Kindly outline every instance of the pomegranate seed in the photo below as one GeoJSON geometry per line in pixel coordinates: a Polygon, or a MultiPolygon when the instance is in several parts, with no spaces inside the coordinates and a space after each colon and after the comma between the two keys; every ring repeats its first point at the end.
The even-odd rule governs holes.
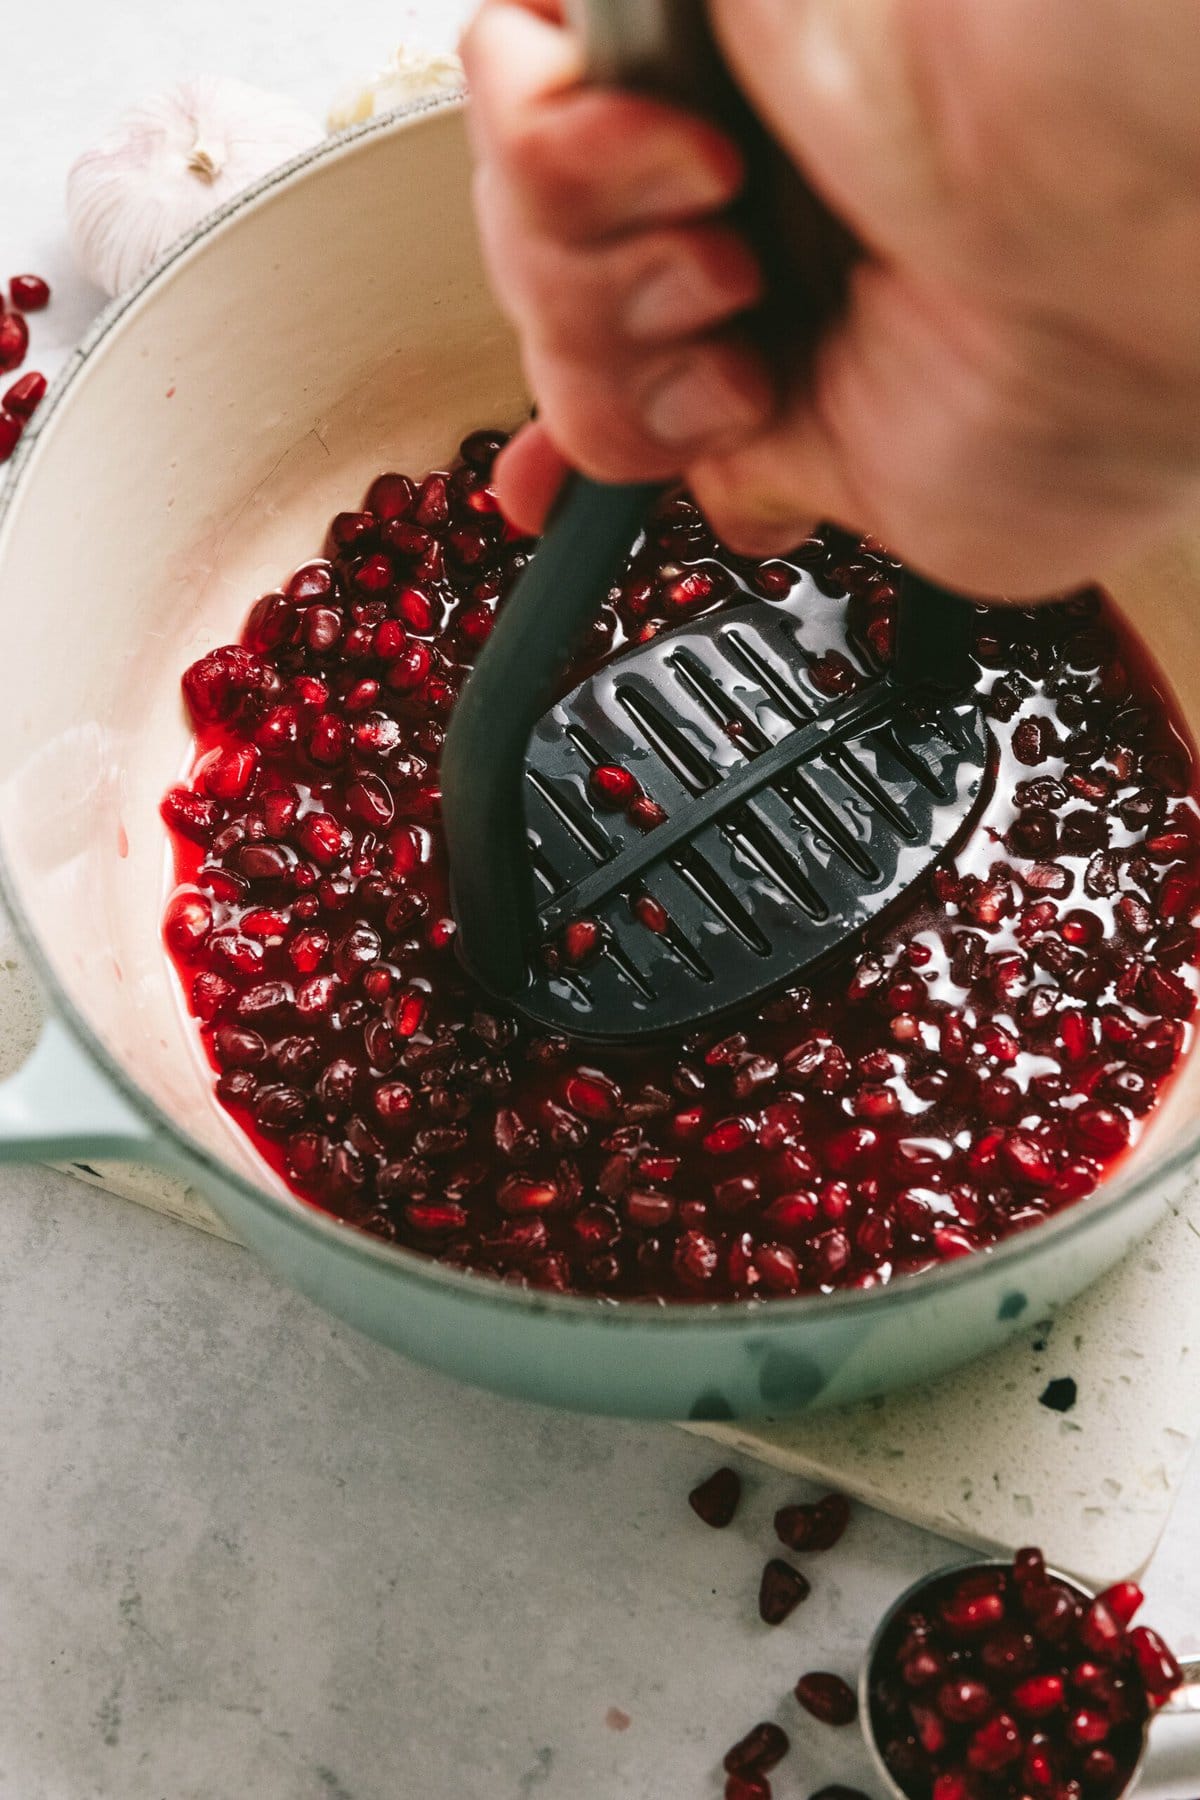
{"type": "Polygon", "coordinates": [[[1032,1678],[1020,1684],[1013,1690],[1012,1701],[1017,1711],[1028,1717],[1043,1718],[1062,1709],[1065,1696],[1064,1684],[1060,1676],[1048,1674],[1032,1678]]]}
{"type": "Polygon", "coordinates": [[[733,1521],[741,1496],[741,1480],[735,1470],[724,1466],[690,1492],[688,1497],[689,1505],[702,1521],[714,1529],[724,1529],[733,1521]]]}
{"type": "Polygon", "coordinates": [[[634,900],[632,909],[638,922],[654,934],[661,935],[667,931],[670,923],[668,914],[663,906],[650,895],[641,895],[634,900]]]}
{"type": "Polygon", "coordinates": [[[628,814],[630,821],[643,831],[650,832],[666,821],[668,816],[664,808],[644,794],[639,794],[629,803],[628,814]]]}
{"type": "Polygon", "coordinates": [[[176,895],[169,904],[165,918],[164,931],[169,948],[184,961],[194,961],[211,932],[213,921],[212,907],[202,894],[185,892],[176,895]]]}
{"type": "Polygon", "coordinates": [[[1020,1760],[1025,1748],[1019,1727],[1009,1714],[999,1713],[980,1728],[973,1736],[967,1750],[967,1762],[972,1769],[985,1774],[997,1774],[1020,1760]]]}
{"type": "Polygon", "coordinates": [[[1068,1720],[1066,1729],[1068,1738],[1078,1747],[1091,1747],[1103,1743],[1111,1733],[1111,1721],[1107,1714],[1094,1709],[1080,1708],[1068,1720]]]}
{"type": "Polygon", "coordinates": [[[591,919],[582,919],[573,922],[564,929],[562,940],[562,949],[565,960],[572,966],[583,966],[595,959],[603,948],[605,940],[604,929],[598,921],[591,919]]]}
{"type": "Polygon", "coordinates": [[[42,373],[31,371],[21,377],[8,388],[3,397],[3,407],[13,417],[23,421],[31,417],[46,393],[48,381],[42,373]]]}
{"type": "Polygon", "coordinates": [[[676,1243],[674,1255],[674,1267],[680,1278],[691,1286],[702,1286],[713,1280],[719,1265],[719,1249],[711,1236],[697,1229],[690,1229],[681,1233],[676,1243]]]}
{"type": "Polygon", "coordinates": [[[946,1682],[938,1692],[937,1709],[944,1719],[957,1724],[978,1723],[993,1710],[994,1700],[991,1690],[981,1682],[972,1678],[946,1682]]]}
{"type": "Polygon", "coordinates": [[[790,1749],[790,1741],[785,1731],[773,1722],[765,1721],[758,1724],[727,1752],[723,1760],[723,1767],[728,1774],[742,1776],[768,1773],[784,1760],[790,1749]]]}
{"type": "Polygon", "coordinates": [[[594,800],[607,810],[622,811],[629,807],[640,794],[640,787],[634,776],[627,770],[615,765],[600,765],[592,769],[589,778],[589,788],[594,800]]]}
{"type": "Polygon", "coordinates": [[[232,718],[246,697],[261,688],[265,669],[259,658],[239,646],[224,646],[211,652],[190,667],[183,676],[183,688],[193,719],[200,724],[221,722],[232,718]]]}
{"type": "Polygon", "coordinates": [[[8,462],[21,437],[25,421],[5,410],[0,409],[0,463],[8,462]]]}
{"type": "Polygon", "coordinates": [[[941,1613],[947,1627],[955,1636],[967,1637],[986,1632],[1005,1621],[1005,1607],[1003,1595],[993,1588],[987,1588],[977,1593],[964,1583],[942,1604],[941,1613]]]}
{"type": "Polygon", "coordinates": [[[415,500],[415,490],[412,483],[404,475],[389,473],[376,478],[369,490],[366,501],[366,511],[385,524],[405,517],[412,511],[415,500]]]}
{"type": "Polygon", "coordinates": [[[51,295],[50,287],[42,277],[31,274],[18,274],[10,278],[10,304],[24,313],[41,310],[48,305],[51,295]]]}
{"type": "Polygon", "coordinates": [[[781,1625],[811,1593],[811,1586],[804,1576],[781,1559],[773,1558],[765,1565],[761,1579],[759,1595],[759,1614],[764,1623],[773,1626],[781,1625]]]}
{"type": "Polygon", "coordinates": [[[1144,1603],[1145,1596],[1141,1588],[1131,1580],[1112,1585],[1098,1596],[1098,1601],[1123,1629],[1128,1627],[1144,1603]]]}
{"type": "Polygon", "coordinates": [[[1183,1676],[1180,1664],[1158,1633],[1146,1627],[1135,1627],[1129,1634],[1129,1640],[1146,1693],[1154,1704],[1162,1704],[1174,1694],[1182,1683],[1183,1676]]]}
{"type": "Polygon", "coordinates": [[[846,1682],[836,1675],[825,1672],[812,1672],[801,1677],[795,1688],[796,1698],[809,1713],[823,1723],[833,1726],[845,1726],[853,1722],[858,1716],[857,1698],[846,1682]]]}
{"type": "Polygon", "coordinates": [[[171,828],[194,842],[204,845],[211,841],[217,822],[217,811],[212,801],[179,785],[169,791],[162,804],[162,816],[171,828]]]}
{"type": "Polygon", "coordinates": [[[723,1156],[732,1154],[746,1147],[753,1139],[753,1132],[748,1122],[742,1118],[729,1118],[716,1125],[703,1139],[703,1148],[709,1156],[723,1156]]]}
{"type": "Polygon", "coordinates": [[[0,313],[0,374],[6,374],[18,368],[25,358],[28,346],[28,328],[20,312],[0,313]]]}
{"type": "Polygon", "coordinates": [[[772,1792],[771,1785],[765,1776],[729,1774],[726,1779],[724,1790],[724,1800],[772,1800],[772,1792]]]}
{"type": "Polygon", "coordinates": [[[844,1495],[833,1493],[814,1505],[794,1505],[781,1508],[775,1515],[774,1528],[781,1542],[795,1552],[823,1552],[834,1548],[841,1540],[849,1524],[851,1513],[850,1502],[844,1495]]]}

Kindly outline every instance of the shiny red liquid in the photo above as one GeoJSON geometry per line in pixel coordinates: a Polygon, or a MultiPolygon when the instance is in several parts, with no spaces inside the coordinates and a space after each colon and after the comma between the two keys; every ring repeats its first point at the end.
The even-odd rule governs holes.
{"type": "MultiPolygon", "coordinates": [[[[602,1052],[534,1033],[469,981],[456,958],[440,832],[437,766],[447,714],[504,598],[534,547],[505,528],[487,481],[497,439],[477,433],[450,475],[377,480],[362,512],[334,520],[326,560],[307,565],[253,609],[239,648],[218,649],[186,673],[183,688],[198,729],[194,770],[164,801],[179,881],[164,930],[225,1106],[299,1195],[408,1249],[537,1287],[632,1299],[726,1300],[873,1286],[988,1247],[1082,1199],[1133,1145],[1189,1043],[1197,990],[1200,825],[1192,749],[1151,664],[1097,594],[1037,610],[981,613],[977,648],[997,752],[995,792],[968,841],[857,954],[762,1008],[673,1046],[602,1052]]],[[[729,556],[683,497],[664,502],[595,631],[583,663],[750,593],[799,610],[815,588],[847,595],[847,618],[881,661],[890,654],[897,568],[878,547],[829,533],[766,565],[729,556]]],[[[833,696],[863,678],[850,650],[820,670],[833,696]]]]}

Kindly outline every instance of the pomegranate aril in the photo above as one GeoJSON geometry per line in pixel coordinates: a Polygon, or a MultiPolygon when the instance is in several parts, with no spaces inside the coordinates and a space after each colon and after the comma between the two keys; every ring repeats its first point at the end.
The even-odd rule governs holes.
{"type": "Polygon", "coordinates": [[[993,1710],[994,1700],[991,1690],[980,1681],[969,1678],[944,1683],[937,1695],[937,1710],[946,1720],[958,1724],[978,1723],[993,1710]]]}
{"type": "Polygon", "coordinates": [[[769,1772],[781,1763],[790,1750],[790,1741],[785,1731],[774,1722],[764,1721],[754,1727],[726,1753],[723,1759],[723,1766],[726,1772],[733,1775],[761,1775],[769,1772]]]}
{"type": "Polygon", "coordinates": [[[766,1776],[750,1774],[744,1775],[732,1773],[727,1775],[724,1787],[724,1800],[772,1800],[772,1787],[766,1776]]]}
{"type": "Polygon", "coordinates": [[[6,374],[18,368],[24,359],[28,346],[28,328],[20,312],[0,313],[0,374],[6,374]]]}
{"type": "Polygon", "coordinates": [[[1081,1748],[1088,1748],[1102,1744],[1108,1739],[1112,1728],[1111,1720],[1107,1714],[1096,1709],[1084,1707],[1079,1709],[1069,1717],[1066,1727],[1067,1736],[1071,1743],[1081,1748]]]}
{"type": "Polygon", "coordinates": [[[1012,1694],[1012,1702],[1017,1712],[1028,1717],[1041,1719],[1061,1710],[1065,1696],[1064,1684],[1060,1676],[1049,1674],[1031,1678],[1015,1687],[1012,1694]]]}
{"type": "Polygon", "coordinates": [[[194,961],[209,936],[213,923],[212,907],[202,893],[178,893],[169,904],[164,923],[164,931],[168,945],[183,961],[194,961]]]}
{"type": "Polygon", "coordinates": [[[765,1565],[760,1582],[759,1599],[759,1614],[764,1623],[773,1626],[781,1625],[800,1604],[808,1598],[811,1592],[811,1585],[803,1575],[781,1559],[773,1558],[765,1565]]]}
{"type": "Polygon", "coordinates": [[[7,389],[3,396],[3,409],[16,420],[24,421],[31,417],[46,393],[47,381],[44,375],[34,370],[22,376],[7,389]]]}
{"type": "Polygon", "coordinates": [[[9,292],[11,306],[23,312],[40,311],[48,305],[51,295],[49,284],[42,277],[32,274],[19,274],[10,277],[9,292]]]}
{"type": "Polygon", "coordinates": [[[1019,1727],[1009,1714],[1001,1713],[976,1730],[967,1748],[967,1762],[974,1771],[991,1775],[998,1774],[1021,1759],[1025,1746],[1019,1727]]]}
{"type": "Polygon", "coordinates": [[[204,845],[210,842],[215,830],[218,818],[217,810],[212,801],[181,785],[170,790],[164,799],[161,809],[163,818],[171,828],[193,842],[204,845]]]}
{"type": "Polygon", "coordinates": [[[782,1541],[795,1551],[826,1552],[836,1547],[846,1532],[851,1519],[851,1503],[847,1497],[839,1493],[830,1493],[814,1504],[783,1508],[775,1515],[775,1530],[782,1541]]]}
{"type": "Polygon", "coordinates": [[[1098,1595],[1098,1600],[1122,1628],[1127,1628],[1143,1605],[1145,1598],[1143,1590],[1133,1581],[1124,1581],[1111,1586],[1098,1595]]]}
{"type": "Polygon", "coordinates": [[[1161,1705],[1181,1686],[1183,1678],[1182,1669],[1177,1659],[1157,1632],[1143,1626],[1130,1631],[1128,1641],[1133,1652],[1142,1683],[1152,1704],[1161,1705]]]}
{"type": "Polygon", "coordinates": [[[0,409],[0,464],[9,460],[23,432],[24,420],[5,410],[0,409]]]}
{"type": "Polygon", "coordinates": [[[838,1727],[850,1725],[858,1716],[857,1698],[852,1688],[839,1676],[826,1672],[816,1671],[802,1676],[796,1686],[795,1694],[802,1707],[822,1723],[838,1727]]]}
{"type": "Polygon", "coordinates": [[[640,786],[636,779],[628,770],[616,765],[602,765],[592,768],[589,778],[589,789],[594,800],[604,808],[614,811],[622,811],[628,808],[641,792],[640,786]]]}

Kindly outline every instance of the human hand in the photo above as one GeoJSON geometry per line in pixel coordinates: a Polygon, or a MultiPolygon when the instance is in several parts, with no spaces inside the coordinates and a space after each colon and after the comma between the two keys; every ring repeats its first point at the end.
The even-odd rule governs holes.
{"type": "Polygon", "coordinates": [[[865,250],[844,316],[819,347],[809,378],[792,382],[754,347],[741,317],[760,295],[758,264],[722,216],[741,179],[738,155],[712,128],[642,98],[587,90],[557,0],[487,0],[465,43],[479,161],[479,217],[497,294],[517,326],[541,417],[508,450],[500,472],[502,500],[522,525],[540,527],[568,463],[602,480],[688,480],[718,533],[749,555],[785,551],[818,516],[874,534],[929,575],[970,592],[1038,594],[1080,583],[1170,527],[1200,500],[1200,123],[1193,96],[1200,65],[1200,13],[1185,0],[1070,0],[1048,9],[1037,0],[712,0],[713,21],[744,91],[822,196],[854,230],[865,250]]]}

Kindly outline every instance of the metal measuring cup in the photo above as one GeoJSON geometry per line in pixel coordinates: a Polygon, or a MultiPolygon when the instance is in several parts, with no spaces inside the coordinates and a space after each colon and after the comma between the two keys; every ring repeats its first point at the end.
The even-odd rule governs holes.
{"type": "MultiPolygon", "coordinates": [[[[881,1654],[900,1615],[919,1606],[921,1599],[952,1580],[975,1574],[1011,1574],[1011,1562],[977,1561],[948,1565],[916,1582],[897,1599],[880,1621],[864,1657],[859,1682],[859,1708],[864,1738],[882,1790],[889,1800],[913,1800],[888,1768],[876,1735],[871,1698],[878,1678],[882,1673],[881,1654]]],[[[1150,1744],[1151,1728],[1159,1719],[1191,1715],[1200,1717],[1200,1656],[1179,1659],[1183,1673],[1183,1682],[1167,1702],[1152,1711],[1143,1724],[1141,1751],[1121,1793],[1122,1799],[1133,1792],[1143,1771],[1150,1744]]],[[[1063,1584],[1088,1604],[1097,1597],[1095,1593],[1073,1578],[1055,1569],[1046,1569],[1049,1579],[1063,1584]]]]}

